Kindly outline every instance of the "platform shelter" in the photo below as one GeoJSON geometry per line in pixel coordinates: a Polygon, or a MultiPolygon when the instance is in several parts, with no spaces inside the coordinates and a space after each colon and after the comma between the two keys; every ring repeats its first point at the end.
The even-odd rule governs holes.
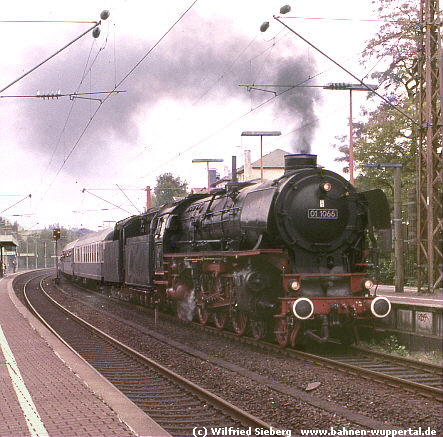
{"type": "Polygon", "coordinates": [[[0,235],[0,277],[4,277],[5,265],[6,265],[5,260],[5,252],[8,251],[16,251],[16,247],[18,247],[18,242],[16,238],[12,235],[0,235]]]}

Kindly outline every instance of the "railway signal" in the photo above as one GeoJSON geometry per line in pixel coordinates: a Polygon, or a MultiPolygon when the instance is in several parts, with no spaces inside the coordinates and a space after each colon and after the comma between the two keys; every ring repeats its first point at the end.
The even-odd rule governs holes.
{"type": "Polygon", "coordinates": [[[54,241],[56,241],[60,239],[61,233],[60,229],[58,228],[54,229],[53,230],[53,235],[52,237],[54,241]]]}
{"type": "Polygon", "coordinates": [[[60,239],[61,233],[60,228],[56,228],[54,229],[53,230],[53,237],[52,235],[53,240],[55,243],[55,257],[54,261],[56,269],[56,278],[55,282],[58,284],[60,279],[59,278],[59,270],[57,266],[58,246],[58,240],[60,239]]]}

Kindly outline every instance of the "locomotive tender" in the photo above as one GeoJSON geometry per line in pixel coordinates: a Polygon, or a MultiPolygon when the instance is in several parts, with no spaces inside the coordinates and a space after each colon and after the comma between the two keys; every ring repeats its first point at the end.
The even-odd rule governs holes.
{"type": "Polygon", "coordinates": [[[285,174],[278,179],[261,182],[237,183],[235,179],[224,189],[207,194],[196,194],[118,222],[114,228],[84,237],[66,246],[62,252],[59,268],[67,276],[108,285],[115,295],[145,304],[171,308],[181,318],[191,320],[194,316],[204,325],[211,319],[218,329],[223,329],[229,322],[236,335],[243,335],[248,327],[256,339],[272,332],[281,347],[313,339],[321,342],[338,340],[347,343],[357,339],[356,320],[386,317],[392,308],[388,299],[371,294],[372,282],[366,273],[371,257],[377,251],[373,228],[390,228],[389,206],[381,189],[358,193],[353,186],[338,174],[317,166],[317,155],[285,155],[285,174]]]}

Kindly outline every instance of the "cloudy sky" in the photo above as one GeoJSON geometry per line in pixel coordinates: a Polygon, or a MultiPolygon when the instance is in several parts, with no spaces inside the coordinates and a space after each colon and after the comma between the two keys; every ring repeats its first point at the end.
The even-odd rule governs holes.
{"type": "MultiPolygon", "coordinates": [[[[171,0],[165,3],[136,0],[80,1],[68,7],[64,1],[11,1],[1,7],[0,34],[2,42],[0,90],[84,33],[98,19],[103,8],[110,11],[110,17],[100,25],[100,37],[94,40],[90,32],[30,74],[0,93],[0,147],[3,165],[0,195],[0,215],[33,230],[57,223],[67,227],[88,227],[94,229],[143,210],[146,196],[145,186],[154,186],[158,174],[170,172],[188,182],[190,187],[203,187],[206,183],[205,164],[191,164],[192,158],[221,158],[225,161],[215,166],[223,176],[230,166],[231,156],[236,154],[242,166],[244,150],[251,149],[253,159],[259,159],[259,139],[240,137],[243,130],[281,130],[282,137],[265,140],[264,153],[280,148],[292,152],[318,153],[318,163],[338,171],[341,167],[332,160],[336,152],[331,146],[336,135],[348,134],[349,96],[347,92],[322,90],[321,86],[331,82],[356,82],[272,18],[284,2],[250,0],[217,2],[205,0],[171,0]],[[268,31],[261,34],[259,27],[263,21],[271,22],[268,31]],[[60,93],[58,98],[34,97],[60,93]],[[303,85],[290,90],[284,85],[303,85]]],[[[365,21],[374,17],[371,1],[318,0],[293,4],[285,23],[362,79],[369,71],[358,64],[359,54],[381,23],[365,21]]],[[[365,101],[365,93],[354,93],[354,116],[365,101]]]]}

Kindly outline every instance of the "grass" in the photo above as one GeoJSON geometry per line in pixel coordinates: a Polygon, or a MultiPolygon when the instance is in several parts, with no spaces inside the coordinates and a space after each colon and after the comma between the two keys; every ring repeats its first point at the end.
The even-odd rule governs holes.
{"type": "Polygon", "coordinates": [[[362,341],[361,346],[369,349],[394,355],[414,359],[420,361],[427,362],[432,364],[443,365],[443,358],[441,350],[425,351],[408,351],[406,346],[402,345],[394,335],[391,335],[380,340],[372,339],[368,341],[362,341]]]}

